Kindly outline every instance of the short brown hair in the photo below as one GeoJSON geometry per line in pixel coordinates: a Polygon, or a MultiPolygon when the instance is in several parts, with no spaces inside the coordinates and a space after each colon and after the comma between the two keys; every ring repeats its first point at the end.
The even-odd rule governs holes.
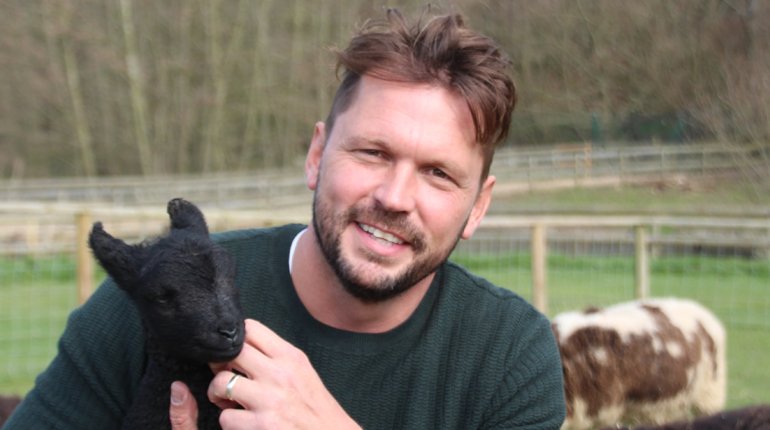
{"type": "Polygon", "coordinates": [[[457,14],[433,17],[424,21],[423,16],[413,25],[396,9],[391,8],[387,10],[387,20],[368,20],[356,33],[345,51],[334,50],[337,57],[337,69],[345,68],[342,82],[335,95],[326,123],[326,135],[330,135],[337,115],[347,110],[355,98],[360,77],[367,74],[380,79],[400,82],[434,84],[463,97],[468,104],[476,131],[476,139],[484,148],[484,166],[482,174],[482,182],[488,176],[495,148],[507,138],[511,117],[516,101],[515,85],[509,73],[510,60],[493,40],[466,28],[462,16],[457,14]]]}

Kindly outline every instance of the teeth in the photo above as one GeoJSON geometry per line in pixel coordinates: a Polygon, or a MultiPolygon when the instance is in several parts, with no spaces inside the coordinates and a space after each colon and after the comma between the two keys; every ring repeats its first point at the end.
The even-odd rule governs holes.
{"type": "Polygon", "coordinates": [[[371,226],[359,223],[358,225],[365,231],[373,236],[377,242],[387,246],[390,246],[394,244],[402,244],[405,242],[390,233],[384,232],[371,226]]]}

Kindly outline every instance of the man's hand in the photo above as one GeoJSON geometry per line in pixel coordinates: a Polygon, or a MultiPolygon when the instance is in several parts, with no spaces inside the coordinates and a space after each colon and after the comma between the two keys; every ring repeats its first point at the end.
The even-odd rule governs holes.
{"type": "Polygon", "coordinates": [[[209,387],[208,396],[211,401],[223,409],[220,420],[223,429],[285,429],[361,429],[358,425],[351,419],[328,391],[303,352],[281,338],[258,321],[246,320],[246,338],[242,352],[228,367],[246,375],[237,380],[231,391],[232,402],[226,398],[226,387],[235,374],[230,369],[218,372],[209,387]],[[239,404],[245,409],[235,409],[239,404]]]}
{"type": "MultiPolygon", "coordinates": [[[[212,365],[212,369],[216,374],[208,390],[208,398],[223,410],[219,420],[223,430],[256,429],[361,429],[347,414],[328,391],[303,352],[281,338],[265,326],[253,320],[246,320],[246,337],[243,350],[235,360],[225,365],[212,365]],[[246,376],[238,378],[231,391],[232,401],[226,398],[226,387],[235,374],[231,370],[236,370],[246,376]],[[236,409],[240,405],[245,409],[236,409]]],[[[170,411],[172,429],[177,430],[195,430],[198,413],[194,398],[182,382],[173,382],[170,411]]]]}
{"type": "Polygon", "coordinates": [[[197,426],[198,410],[196,402],[186,385],[180,381],[176,381],[171,386],[170,408],[169,413],[172,430],[197,430],[197,426]]]}

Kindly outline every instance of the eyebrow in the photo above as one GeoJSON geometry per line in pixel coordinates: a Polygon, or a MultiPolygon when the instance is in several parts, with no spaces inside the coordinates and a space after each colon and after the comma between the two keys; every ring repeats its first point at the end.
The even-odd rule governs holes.
{"type": "Polygon", "coordinates": [[[390,145],[386,142],[382,140],[378,139],[370,138],[366,136],[354,136],[346,138],[344,141],[343,139],[343,144],[350,144],[365,143],[372,144],[386,148],[390,148],[390,145]]]}
{"type": "MultiPolygon", "coordinates": [[[[445,161],[435,159],[420,163],[419,166],[430,166],[446,172],[452,178],[461,186],[470,186],[470,176],[458,163],[448,163],[445,161]]],[[[353,136],[343,140],[343,145],[352,144],[370,144],[389,153],[392,153],[392,145],[386,141],[380,139],[363,136],[353,136]]]]}

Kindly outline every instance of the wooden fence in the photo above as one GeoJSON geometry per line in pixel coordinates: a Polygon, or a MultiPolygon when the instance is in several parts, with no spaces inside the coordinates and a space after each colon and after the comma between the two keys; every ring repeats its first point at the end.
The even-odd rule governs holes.
{"type": "Polygon", "coordinates": [[[692,145],[645,145],[639,146],[621,145],[596,147],[589,143],[582,145],[553,145],[545,149],[519,150],[503,150],[496,153],[492,172],[503,181],[512,180],[535,182],[559,179],[571,179],[578,182],[592,178],[615,177],[622,181],[641,176],[664,176],[676,173],[691,175],[703,175],[714,172],[742,167],[761,160],[761,152],[769,149],[749,146],[728,145],[715,143],[692,145]]]}
{"type": "MultiPolygon", "coordinates": [[[[572,186],[599,181],[622,183],[633,178],[676,174],[701,175],[737,168],[756,162],[764,149],[718,144],[596,147],[589,144],[556,145],[535,149],[502,149],[496,154],[491,173],[498,177],[498,190],[503,191],[526,187],[532,189],[542,182],[565,181],[572,186]]],[[[199,204],[208,203],[224,207],[265,207],[274,208],[309,204],[313,195],[307,190],[303,171],[297,167],[256,172],[244,172],[196,175],[141,177],[119,177],[84,179],[71,179],[63,178],[15,181],[0,181],[0,201],[99,202],[106,202],[121,205],[147,205],[163,203],[175,197],[184,197],[199,204]]]]}
{"type": "MultiPolygon", "coordinates": [[[[492,231],[498,236],[507,230],[526,228],[530,230],[530,251],[532,262],[532,292],[533,304],[543,313],[548,313],[547,271],[548,230],[554,228],[578,229],[589,227],[614,228],[625,228],[633,231],[633,235],[616,235],[613,240],[621,242],[632,242],[635,265],[634,290],[636,298],[647,298],[650,293],[650,257],[658,257],[662,246],[680,246],[717,247],[744,250],[745,255],[766,259],[770,256],[770,218],[740,218],[673,217],[663,216],[487,216],[481,224],[481,232],[492,231]],[[664,228],[670,232],[661,233],[664,228]]],[[[588,240],[602,240],[596,238],[588,240]]]]}
{"type": "MultiPolygon", "coordinates": [[[[633,247],[635,259],[635,297],[642,298],[649,296],[649,261],[659,255],[662,246],[679,246],[718,247],[744,250],[749,257],[767,258],[770,254],[770,217],[746,218],[706,217],[640,216],[494,215],[484,219],[476,236],[493,235],[499,236],[511,231],[529,230],[529,250],[532,260],[532,303],[546,314],[548,310],[547,277],[547,259],[550,231],[555,230],[563,236],[565,231],[580,231],[587,228],[614,229],[626,229],[634,234],[605,233],[605,236],[633,247]]],[[[116,235],[129,241],[138,241],[148,236],[159,234],[169,222],[163,207],[115,208],[84,207],[75,205],[57,205],[54,214],[51,206],[38,204],[34,212],[31,204],[26,207],[27,213],[0,217],[0,253],[7,255],[73,253],[77,259],[77,283],[81,304],[89,296],[94,287],[92,283],[94,266],[86,238],[94,220],[100,220],[116,235]],[[41,238],[40,231],[44,225],[59,232],[56,236],[41,238]]],[[[309,222],[310,212],[277,212],[224,210],[211,208],[204,210],[212,232],[235,229],[261,227],[292,222],[309,222]]],[[[588,241],[600,241],[608,239],[593,235],[588,241]]]]}

